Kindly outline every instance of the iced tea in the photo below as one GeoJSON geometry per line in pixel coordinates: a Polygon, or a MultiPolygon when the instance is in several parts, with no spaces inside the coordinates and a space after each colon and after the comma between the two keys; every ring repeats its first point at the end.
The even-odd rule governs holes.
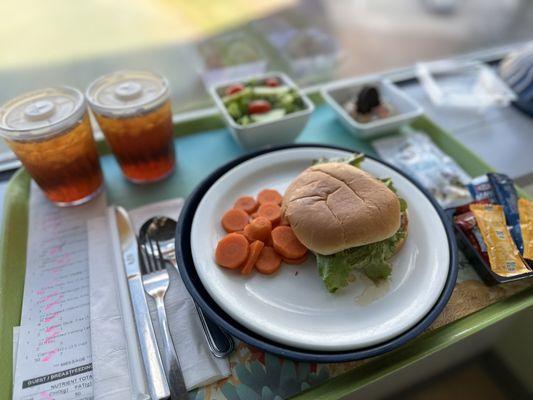
{"type": "Polygon", "coordinates": [[[124,118],[113,118],[96,114],[96,118],[125,176],[135,182],[146,182],[161,179],[171,173],[175,164],[175,157],[173,143],[173,132],[171,106],[170,101],[167,101],[157,109],[146,114],[124,118]]]}
{"type": "Polygon", "coordinates": [[[150,182],[158,180],[167,176],[173,171],[175,163],[171,104],[169,100],[169,92],[167,80],[154,73],[147,71],[117,71],[98,79],[90,85],[87,91],[87,97],[94,115],[126,178],[137,183],[150,182]]]}
{"type": "Polygon", "coordinates": [[[102,186],[103,178],[91,127],[83,96],[78,90],[67,88],[54,88],[28,94],[13,100],[0,109],[0,132],[29,173],[50,200],[60,206],[77,205],[89,200],[97,194],[102,186]]]}

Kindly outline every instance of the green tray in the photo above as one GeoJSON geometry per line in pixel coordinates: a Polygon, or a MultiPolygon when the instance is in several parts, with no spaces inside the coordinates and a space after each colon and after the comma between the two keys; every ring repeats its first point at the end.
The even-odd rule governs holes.
{"type": "MultiPolygon", "coordinates": [[[[178,161],[176,172],[165,181],[143,186],[134,185],[124,180],[118,167],[104,142],[98,144],[106,182],[108,202],[131,208],[151,202],[177,197],[186,197],[200,181],[217,167],[243,153],[230,136],[218,117],[210,117],[175,125],[176,137],[175,143],[178,161]]],[[[11,399],[12,373],[12,327],[19,325],[24,281],[28,216],[29,176],[22,168],[11,178],[5,195],[4,216],[0,240],[0,389],[0,400],[11,399]]],[[[337,398],[353,391],[362,386],[446,347],[504,318],[533,304],[533,288],[488,307],[474,314],[426,334],[402,348],[356,368],[350,372],[329,380],[324,384],[296,397],[303,399],[314,399],[337,398]]],[[[297,142],[333,144],[376,155],[370,144],[350,135],[337,120],[332,110],[323,104],[317,108],[297,142]]],[[[472,177],[491,171],[490,167],[451,136],[423,116],[414,122],[413,127],[427,133],[439,147],[453,157],[472,177]]]]}

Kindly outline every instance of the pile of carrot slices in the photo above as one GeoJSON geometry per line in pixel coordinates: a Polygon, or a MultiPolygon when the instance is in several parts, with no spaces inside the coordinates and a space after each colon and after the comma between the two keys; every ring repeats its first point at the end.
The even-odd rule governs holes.
{"type": "Polygon", "coordinates": [[[281,194],[275,190],[265,189],[260,192],[255,200],[252,196],[240,196],[234,204],[233,208],[229,210],[222,216],[221,225],[228,234],[218,242],[215,253],[215,258],[218,265],[229,269],[240,270],[241,274],[246,275],[251,274],[254,269],[263,274],[272,274],[280,268],[282,261],[288,264],[300,264],[306,261],[308,250],[296,237],[292,229],[282,218],[281,204],[282,198],[281,194]]]}

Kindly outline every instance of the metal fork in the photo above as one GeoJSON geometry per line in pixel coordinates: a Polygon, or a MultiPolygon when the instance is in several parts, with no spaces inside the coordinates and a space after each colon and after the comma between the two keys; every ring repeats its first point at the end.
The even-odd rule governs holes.
{"type": "Polygon", "coordinates": [[[142,270],[144,290],[155,300],[159,325],[163,345],[162,358],[168,381],[171,394],[171,399],[187,399],[187,391],[179,362],[168,326],[168,322],[164,302],[164,298],[169,286],[170,281],[169,274],[165,267],[165,262],[162,258],[160,249],[158,243],[153,241],[149,237],[141,238],[141,252],[143,256],[142,270]],[[150,249],[145,248],[150,245],[150,249]]]}

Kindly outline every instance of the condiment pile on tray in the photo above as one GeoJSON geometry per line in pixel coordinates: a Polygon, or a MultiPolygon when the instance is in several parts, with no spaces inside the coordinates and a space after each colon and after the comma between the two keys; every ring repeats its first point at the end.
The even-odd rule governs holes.
{"type": "Polygon", "coordinates": [[[533,263],[533,201],[518,197],[512,180],[504,174],[491,173],[472,179],[468,186],[474,201],[469,204],[452,209],[450,213],[453,217],[454,225],[467,251],[474,260],[475,265],[493,273],[482,273],[489,283],[502,282],[513,280],[517,277],[527,277],[533,274],[531,267],[533,263]]]}
{"type": "Polygon", "coordinates": [[[489,284],[500,283],[528,277],[533,274],[533,202],[522,198],[518,198],[512,179],[503,174],[491,173],[471,179],[452,159],[445,154],[423,133],[406,129],[402,135],[377,140],[372,143],[380,155],[388,161],[408,172],[426,187],[453,219],[455,229],[463,249],[484,280],[489,284]]]}

